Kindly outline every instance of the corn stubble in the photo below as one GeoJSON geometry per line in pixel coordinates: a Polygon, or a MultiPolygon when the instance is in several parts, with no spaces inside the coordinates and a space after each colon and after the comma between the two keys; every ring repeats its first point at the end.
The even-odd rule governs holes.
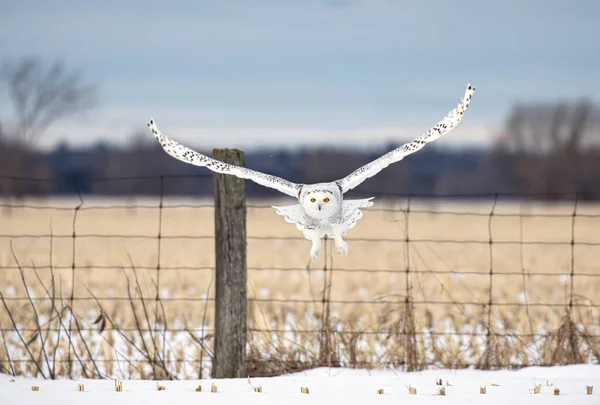
{"type": "MultiPolygon", "coordinates": [[[[349,234],[350,256],[339,258],[328,241],[327,272],[322,272],[323,260],[307,271],[307,241],[270,209],[248,208],[248,235],[266,238],[248,240],[248,297],[269,300],[248,302],[248,377],[285,374],[319,366],[419,370],[429,366],[460,368],[473,364],[480,370],[532,365],[572,364],[600,358],[599,325],[600,311],[591,299],[600,288],[597,245],[575,245],[575,277],[570,278],[571,246],[497,243],[491,246],[479,243],[443,243],[436,240],[489,240],[489,217],[417,212],[432,209],[425,203],[411,203],[411,215],[405,216],[406,203],[382,203],[364,212],[365,216],[349,234]],[[527,303],[565,304],[562,308],[527,303]],[[568,307],[571,285],[574,306],[568,307]],[[352,239],[385,239],[372,242],[352,239]],[[490,286],[490,266],[493,271],[493,282],[490,286]],[[406,245],[407,228],[411,243],[406,245]]],[[[167,208],[163,210],[160,266],[157,272],[157,244],[137,239],[49,237],[33,239],[0,240],[0,266],[12,267],[0,272],[0,373],[46,377],[146,379],[204,378],[210,375],[213,342],[214,302],[197,300],[213,296],[214,239],[175,238],[184,235],[213,235],[212,207],[196,208],[167,208]]],[[[79,211],[76,234],[114,234],[157,235],[157,210],[132,208],[79,211]]],[[[496,215],[491,222],[492,240],[554,241],[571,239],[571,218],[531,217],[518,218],[496,215]]],[[[73,211],[11,209],[0,214],[4,234],[72,235],[73,211]]],[[[577,218],[576,242],[599,243],[600,217],[577,218]]],[[[490,212],[487,205],[440,203],[434,210],[473,213],[490,212]]],[[[567,214],[571,206],[531,204],[527,213],[567,214]]],[[[496,213],[515,212],[515,206],[499,206],[496,213]]],[[[581,210],[600,213],[598,204],[581,210]]]]}

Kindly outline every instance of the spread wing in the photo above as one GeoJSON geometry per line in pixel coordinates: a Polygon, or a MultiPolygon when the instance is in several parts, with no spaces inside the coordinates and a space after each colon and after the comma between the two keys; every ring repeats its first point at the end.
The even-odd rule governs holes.
{"type": "Polygon", "coordinates": [[[469,84],[462,99],[457,106],[452,110],[440,121],[434,126],[412,141],[403,145],[360,168],[344,178],[335,182],[342,187],[342,191],[345,192],[356,187],[369,178],[375,175],[391,164],[399,161],[408,155],[418,151],[427,143],[434,141],[450,131],[460,123],[475,91],[475,87],[469,84]]]}
{"type": "Polygon", "coordinates": [[[180,144],[169,137],[161,133],[153,119],[147,124],[158,141],[167,154],[181,161],[197,166],[205,167],[214,172],[233,175],[240,178],[247,179],[264,186],[275,189],[283,193],[293,197],[298,197],[298,193],[302,185],[294,183],[276,176],[271,175],[234,165],[227,164],[209,157],[180,144]]]}

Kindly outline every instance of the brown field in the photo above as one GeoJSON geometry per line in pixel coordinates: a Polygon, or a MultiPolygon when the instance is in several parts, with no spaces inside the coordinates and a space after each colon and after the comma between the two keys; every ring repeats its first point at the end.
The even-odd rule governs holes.
{"type": "MultiPolygon", "coordinates": [[[[499,201],[491,217],[492,202],[412,201],[407,215],[407,201],[390,202],[377,199],[347,236],[349,255],[344,259],[329,250],[316,264],[309,261],[310,244],[294,226],[287,223],[268,206],[289,201],[250,201],[247,218],[248,254],[249,333],[251,370],[257,374],[277,373],[326,361],[367,367],[388,364],[413,368],[434,364],[456,367],[474,363],[486,367],[597,360],[600,325],[597,297],[600,284],[600,204],[579,204],[573,219],[573,203],[548,204],[499,201]]],[[[0,307],[0,372],[35,373],[32,357],[43,363],[46,351],[62,361],[54,373],[131,378],[162,376],[197,377],[199,361],[206,361],[203,372],[209,369],[213,311],[213,298],[214,246],[213,210],[210,201],[167,199],[159,211],[157,199],[86,199],[75,217],[76,199],[23,200],[3,209],[0,214],[0,291],[5,302],[0,307]],[[80,329],[68,343],[66,320],[80,329]],[[140,329],[166,330],[164,334],[149,332],[139,333],[140,329]],[[33,311],[26,291],[30,292],[37,311],[33,311]],[[92,367],[90,358],[99,360],[98,368],[92,367]],[[102,312],[105,320],[92,324],[102,312]],[[102,321],[106,330],[99,334],[102,321]]]]}

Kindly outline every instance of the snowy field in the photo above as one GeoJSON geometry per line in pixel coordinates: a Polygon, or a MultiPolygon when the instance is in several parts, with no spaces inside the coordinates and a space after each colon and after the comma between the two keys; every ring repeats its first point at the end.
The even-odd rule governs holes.
{"type": "Polygon", "coordinates": [[[516,371],[440,370],[406,373],[390,371],[376,371],[321,368],[280,377],[248,379],[168,381],[159,382],[166,390],[157,391],[157,381],[123,380],[123,392],[115,392],[113,380],[63,380],[53,381],[0,375],[0,405],[66,404],[109,405],[141,403],[145,405],[180,404],[335,404],[463,404],[468,403],[491,404],[600,404],[600,365],[576,365],[546,368],[532,367],[516,371]],[[446,392],[445,396],[438,395],[437,379],[442,379],[446,392]],[[594,386],[593,395],[586,395],[586,386],[594,386]],[[84,384],[85,392],[77,392],[77,384],[84,384]],[[540,385],[540,394],[533,394],[533,387],[540,385]],[[409,394],[408,385],[416,388],[416,394],[409,394]],[[212,393],[210,387],[214,383],[217,387],[217,393],[212,393]],[[483,396],[479,391],[483,385],[488,392],[483,396]],[[308,387],[309,394],[301,393],[301,387],[308,387]],[[253,387],[262,387],[262,392],[255,392],[253,387]],[[195,390],[199,384],[203,387],[201,393],[195,390]],[[32,385],[37,385],[40,391],[32,391],[32,385]],[[559,396],[553,395],[556,388],[560,390],[559,396]],[[384,394],[377,394],[381,388],[384,394]]]}

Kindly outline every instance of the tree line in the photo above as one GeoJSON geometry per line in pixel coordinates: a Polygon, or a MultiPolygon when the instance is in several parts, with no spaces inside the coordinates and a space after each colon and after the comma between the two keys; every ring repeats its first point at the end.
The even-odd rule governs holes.
{"type": "MultiPolygon", "coordinates": [[[[80,73],[68,69],[61,61],[48,65],[34,57],[3,64],[1,72],[2,86],[6,88],[13,111],[12,115],[0,118],[0,195],[15,196],[48,194],[153,195],[160,193],[168,195],[212,195],[211,173],[205,169],[183,164],[165,154],[156,143],[143,141],[147,134],[134,134],[129,145],[118,148],[98,143],[84,150],[74,150],[64,143],[49,152],[42,152],[35,146],[47,130],[61,119],[93,109],[96,99],[96,87],[86,83],[80,73]],[[159,176],[169,176],[168,181],[160,182],[159,176]]],[[[562,199],[567,194],[579,193],[582,200],[600,200],[600,107],[588,99],[548,103],[535,102],[514,105],[507,116],[502,129],[489,149],[448,150],[434,144],[404,160],[401,164],[392,165],[356,189],[357,194],[400,195],[486,195],[497,193],[527,194],[542,199],[562,199]]],[[[384,147],[368,151],[319,148],[295,150],[246,151],[245,156],[246,166],[300,183],[313,183],[338,179],[399,145],[390,144],[384,147]]],[[[279,196],[275,191],[247,182],[247,191],[250,196],[279,196]]]]}

